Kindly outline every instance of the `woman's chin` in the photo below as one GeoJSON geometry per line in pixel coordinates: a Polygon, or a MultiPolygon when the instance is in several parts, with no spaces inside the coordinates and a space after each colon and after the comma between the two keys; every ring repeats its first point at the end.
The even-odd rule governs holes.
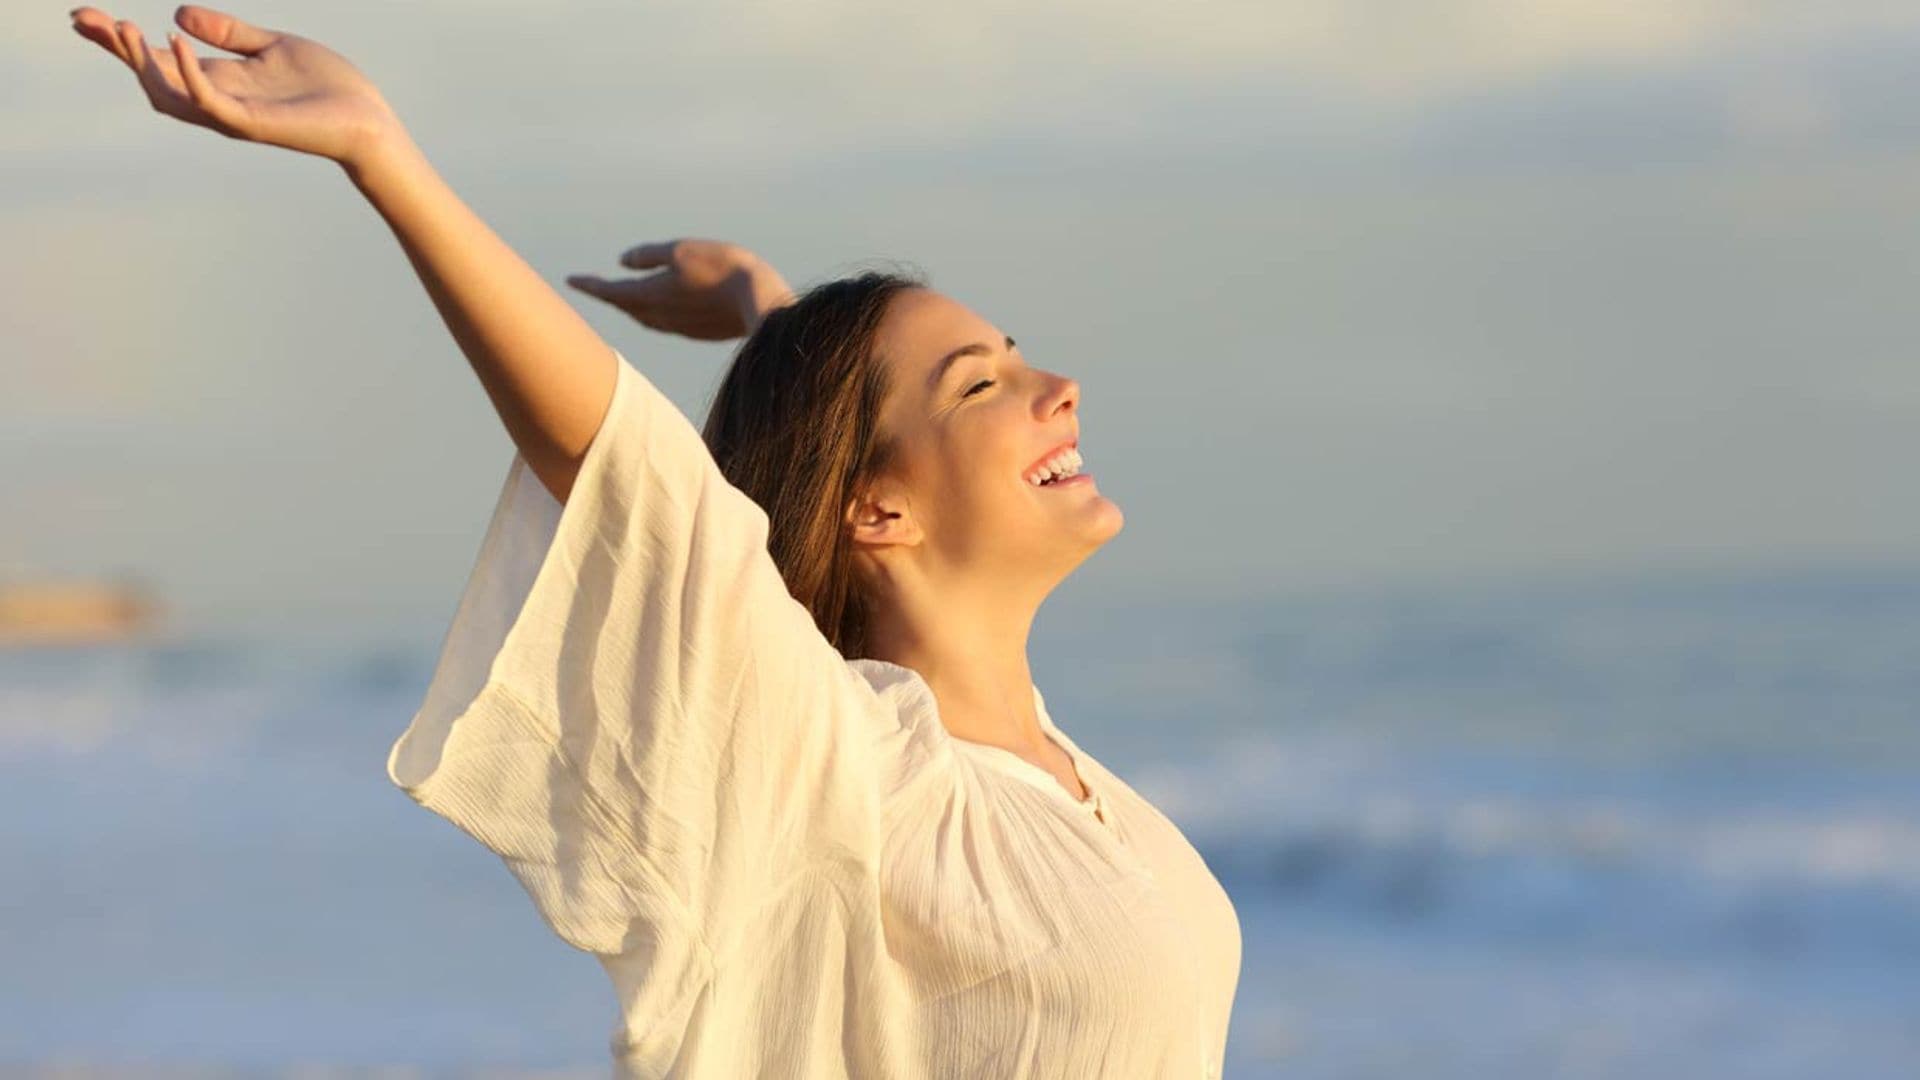
{"type": "Polygon", "coordinates": [[[1044,528],[1077,537],[1077,545],[1089,551],[1100,546],[1120,532],[1124,524],[1124,515],[1118,504],[1096,490],[1069,490],[1060,492],[1040,494],[1041,499],[1048,500],[1053,511],[1050,522],[1044,528]],[[1049,502],[1059,498],[1059,503],[1049,502]]]}
{"type": "Polygon", "coordinates": [[[1095,544],[1103,544],[1121,531],[1124,525],[1124,515],[1118,504],[1103,496],[1096,496],[1097,508],[1090,508],[1088,513],[1096,519],[1090,523],[1089,531],[1095,538],[1095,544]]]}

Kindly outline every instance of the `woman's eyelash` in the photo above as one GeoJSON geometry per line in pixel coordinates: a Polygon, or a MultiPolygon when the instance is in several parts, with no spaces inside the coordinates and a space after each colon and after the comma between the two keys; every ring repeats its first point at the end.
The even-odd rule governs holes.
{"type": "Polygon", "coordinates": [[[963,397],[971,396],[980,389],[984,387],[993,385],[996,380],[986,379],[976,384],[964,393],[963,397]]]}

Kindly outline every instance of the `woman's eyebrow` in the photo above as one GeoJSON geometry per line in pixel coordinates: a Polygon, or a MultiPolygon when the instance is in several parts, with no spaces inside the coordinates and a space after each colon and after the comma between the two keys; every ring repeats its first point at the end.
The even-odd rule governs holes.
{"type": "MultiPolygon", "coordinates": [[[[953,363],[961,357],[973,355],[992,355],[994,351],[991,346],[985,343],[971,343],[957,348],[947,354],[936,364],[928,383],[930,388],[936,389],[946,377],[953,363]]],[[[1011,351],[1015,346],[1015,341],[1009,334],[1004,341],[1005,350],[1011,351]]]]}

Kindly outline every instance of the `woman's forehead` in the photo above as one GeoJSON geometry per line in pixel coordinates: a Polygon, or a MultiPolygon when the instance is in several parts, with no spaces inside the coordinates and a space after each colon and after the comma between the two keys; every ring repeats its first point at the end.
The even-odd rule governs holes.
{"type": "Polygon", "coordinates": [[[915,288],[896,295],[879,332],[881,349],[902,377],[932,385],[959,357],[982,351],[996,355],[1006,348],[1006,338],[994,325],[958,301],[930,289],[915,288]]]}

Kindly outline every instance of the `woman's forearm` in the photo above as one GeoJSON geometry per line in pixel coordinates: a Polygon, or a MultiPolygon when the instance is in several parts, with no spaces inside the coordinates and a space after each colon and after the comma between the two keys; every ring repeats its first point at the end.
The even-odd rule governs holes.
{"type": "Polygon", "coordinates": [[[404,131],[397,129],[343,167],[396,236],[447,327],[469,361],[522,457],[555,498],[565,502],[581,461],[611,401],[616,376],[612,349],[591,326],[451,190],[404,131]]]}

